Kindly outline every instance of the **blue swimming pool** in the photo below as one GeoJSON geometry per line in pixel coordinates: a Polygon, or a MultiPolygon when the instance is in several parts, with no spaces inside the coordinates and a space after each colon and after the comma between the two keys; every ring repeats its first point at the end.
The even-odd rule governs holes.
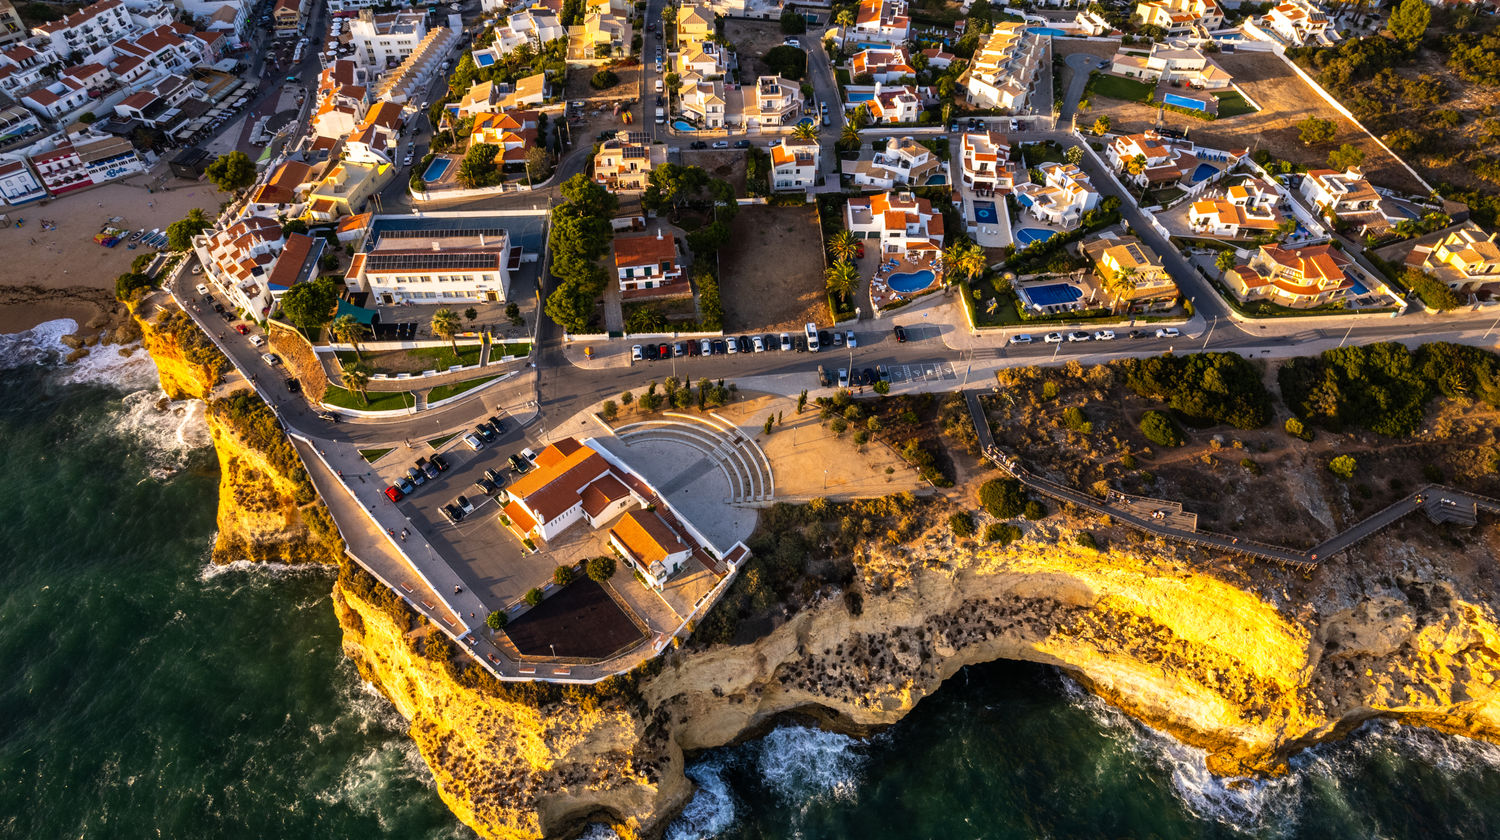
{"type": "Polygon", "coordinates": [[[1357,297],[1365,295],[1369,293],[1368,288],[1359,280],[1355,278],[1350,278],[1352,283],[1351,292],[1352,296],[1357,297]]]}
{"type": "Polygon", "coordinates": [[[692,124],[683,120],[675,120],[672,125],[673,129],[680,132],[688,132],[695,131],[698,129],[692,124]]]}
{"type": "Polygon", "coordinates": [[[1037,35],[1062,36],[1066,34],[1063,30],[1050,27],[1035,26],[1031,27],[1027,27],[1027,31],[1037,35]]]}
{"type": "Polygon", "coordinates": [[[1191,177],[1192,183],[1198,183],[1206,179],[1214,176],[1219,170],[1212,165],[1200,163],[1195,169],[1191,177]]]}
{"type": "Polygon", "coordinates": [[[1405,218],[1413,220],[1418,220],[1420,217],[1418,213],[1403,205],[1399,204],[1394,205],[1396,211],[1405,218]]]}
{"type": "Polygon", "coordinates": [[[1052,237],[1055,232],[1050,230],[1033,228],[1023,228],[1015,230],[1014,237],[1023,248],[1035,242],[1044,242],[1052,237]]]}
{"type": "Polygon", "coordinates": [[[877,42],[858,42],[855,46],[861,50],[868,49],[890,49],[892,44],[877,42]]]}
{"type": "Polygon", "coordinates": [[[922,291],[932,284],[935,279],[935,273],[927,268],[919,271],[910,273],[898,273],[890,275],[886,282],[893,291],[909,294],[922,291]]]}
{"type": "Polygon", "coordinates": [[[989,201],[975,201],[975,217],[978,222],[984,224],[992,224],[998,222],[997,206],[995,202],[989,201]]]}
{"type": "Polygon", "coordinates": [[[443,157],[437,157],[431,161],[422,176],[422,180],[427,183],[433,183],[439,181],[444,175],[451,164],[451,159],[443,157]]]}
{"type": "Polygon", "coordinates": [[[473,56],[474,64],[481,68],[485,68],[493,66],[496,62],[494,56],[487,52],[476,52],[473,56]]]}
{"type": "Polygon", "coordinates": [[[814,125],[815,123],[812,117],[804,117],[798,121],[797,125],[814,125]]]}
{"type": "Polygon", "coordinates": [[[1039,306],[1050,306],[1072,303],[1082,298],[1082,291],[1074,285],[1063,283],[1025,288],[1025,295],[1034,303],[1039,306]]]}
{"type": "Polygon", "coordinates": [[[945,175],[940,173],[929,176],[925,181],[924,184],[930,186],[934,186],[946,184],[947,180],[945,175]]]}
{"type": "Polygon", "coordinates": [[[874,98],[873,92],[850,92],[847,97],[848,101],[852,103],[861,103],[869,101],[874,98]]]}
{"type": "Polygon", "coordinates": [[[1200,100],[1172,93],[1165,93],[1162,100],[1167,104],[1194,110],[1203,111],[1207,110],[1207,104],[1200,100]]]}

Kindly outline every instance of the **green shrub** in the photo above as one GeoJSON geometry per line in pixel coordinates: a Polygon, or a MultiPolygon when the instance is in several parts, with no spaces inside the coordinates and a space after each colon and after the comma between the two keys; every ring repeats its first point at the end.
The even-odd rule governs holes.
{"type": "Polygon", "coordinates": [[[1250,458],[1246,457],[1240,461],[1240,466],[1244,468],[1254,475],[1261,475],[1264,471],[1257,462],[1250,458]]]}
{"type": "Polygon", "coordinates": [[[525,603],[532,607],[538,606],[543,601],[543,594],[541,589],[535,587],[528,590],[523,597],[525,603]]]}
{"type": "Polygon", "coordinates": [[[1334,457],[1329,463],[1329,468],[1331,472],[1343,479],[1347,480],[1351,479],[1357,468],[1357,461],[1353,456],[1345,454],[1334,457]]]}
{"type": "Polygon", "coordinates": [[[950,529],[956,537],[965,538],[973,536],[976,530],[972,515],[967,512],[956,512],[947,519],[950,529]]]}
{"type": "Polygon", "coordinates": [[[508,614],[503,611],[492,611],[486,618],[486,625],[493,630],[502,630],[508,623],[508,614]]]}
{"type": "Polygon", "coordinates": [[[1094,550],[1098,550],[1099,546],[1095,536],[1092,532],[1084,531],[1075,534],[1075,542],[1079,545],[1086,548],[1094,550]]]}
{"type": "Polygon", "coordinates": [[[1021,538],[1022,532],[1018,526],[1008,523],[990,523],[986,528],[984,536],[986,542],[997,542],[1003,546],[1021,538]]]}
{"type": "Polygon", "coordinates": [[[590,580],[602,583],[612,578],[616,570],[616,562],[613,556],[601,555],[588,560],[585,565],[586,573],[590,580]]]}
{"type": "Polygon", "coordinates": [[[555,568],[553,575],[554,582],[560,587],[565,587],[572,583],[575,577],[575,571],[572,567],[564,565],[560,565],[555,568]]]}
{"type": "Polygon", "coordinates": [[[1004,477],[989,480],[982,484],[978,492],[978,501],[990,515],[998,519],[1007,519],[1022,514],[1028,498],[1023,484],[1014,478],[1004,477]]]}
{"type": "Polygon", "coordinates": [[[1288,435],[1307,441],[1311,441],[1314,437],[1314,431],[1299,419],[1295,417],[1290,417],[1285,422],[1284,429],[1288,435]]]}
{"type": "Polygon", "coordinates": [[[1048,515],[1048,511],[1046,507],[1041,501],[1033,499],[1027,502],[1023,510],[1023,515],[1029,520],[1035,521],[1043,519],[1048,515]]]}
{"type": "Polygon", "coordinates": [[[607,69],[601,69],[594,74],[590,80],[590,85],[597,90],[603,90],[613,87],[619,83],[619,76],[611,70],[607,69]]]}
{"type": "Polygon", "coordinates": [[[1243,429],[1259,428],[1271,418],[1271,397],[1264,387],[1259,370],[1248,360],[1234,353],[1211,352],[1190,354],[1185,356],[1158,356],[1146,359],[1129,359],[1118,362],[1126,374],[1126,384],[1137,394],[1164,402],[1190,423],[1201,425],[1224,423],[1243,429]]]}
{"type": "Polygon", "coordinates": [[[1177,447],[1183,445],[1184,439],[1182,434],[1177,425],[1167,413],[1155,410],[1149,410],[1144,413],[1140,422],[1140,429],[1147,439],[1157,445],[1167,447],[1177,447]]]}

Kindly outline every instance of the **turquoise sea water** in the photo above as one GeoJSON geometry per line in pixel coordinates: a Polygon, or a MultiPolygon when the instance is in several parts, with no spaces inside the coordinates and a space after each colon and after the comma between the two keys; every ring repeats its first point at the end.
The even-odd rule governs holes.
{"type": "MultiPolygon", "coordinates": [[[[36,365],[37,347],[53,346],[47,331],[25,343],[0,336],[0,465],[9,509],[0,522],[0,654],[0,838],[472,838],[446,810],[392,707],[362,683],[342,655],[325,572],[210,565],[217,470],[194,405],[156,405],[148,362],[120,360],[107,350],[70,372],[36,365]]],[[[1343,742],[1304,754],[1284,779],[1234,786],[1207,775],[1200,755],[1117,714],[1050,669],[1010,662],[968,669],[898,725],[866,741],[787,724],[758,740],[694,757],[689,770],[701,790],[667,832],[669,838],[832,840],[1007,838],[1474,838],[1500,838],[1500,747],[1378,723],[1343,742]]]]}

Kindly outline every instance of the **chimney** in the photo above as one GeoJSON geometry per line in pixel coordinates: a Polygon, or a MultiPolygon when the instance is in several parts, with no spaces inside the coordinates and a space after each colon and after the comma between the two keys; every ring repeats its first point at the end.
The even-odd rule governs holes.
{"type": "Polygon", "coordinates": [[[658,228],[656,237],[658,241],[663,239],[662,229],[658,228]]]}

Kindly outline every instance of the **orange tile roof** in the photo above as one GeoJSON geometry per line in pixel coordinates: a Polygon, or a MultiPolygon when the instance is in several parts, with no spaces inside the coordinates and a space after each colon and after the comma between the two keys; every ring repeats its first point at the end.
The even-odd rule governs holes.
{"type": "Polygon", "coordinates": [[[653,564],[661,561],[670,555],[686,551],[689,549],[666,524],[655,511],[633,511],[626,513],[610,531],[637,561],[648,568],[653,564]]]}
{"type": "Polygon", "coordinates": [[[614,239],[615,261],[617,267],[626,267],[646,265],[654,265],[664,262],[675,263],[677,259],[675,238],[663,236],[659,239],[654,235],[648,235],[614,239]]]}
{"type": "Polygon", "coordinates": [[[504,512],[510,519],[512,523],[520,533],[528,534],[536,527],[536,523],[520,504],[513,500],[505,505],[504,512]]]}
{"type": "Polygon", "coordinates": [[[554,464],[540,465],[511,486],[510,493],[545,522],[549,522],[580,502],[580,494],[584,487],[610,469],[609,463],[591,449],[581,446],[554,464]]]}
{"type": "Polygon", "coordinates": [[[560,440],[544,448],[533,460],[537,467],[549,467],[561,462],[568,456],[582,448],[582,444],[574,438],[569,437],[560,440]]]}
{"type": "Polygon", "coordinates": [[[611,504],[629,495],[629,491],[622,482],[611,473],[604,476],[588,485],[582,493],[583,511],[591,518],[598,516],[601,512],[611,504]]]}

